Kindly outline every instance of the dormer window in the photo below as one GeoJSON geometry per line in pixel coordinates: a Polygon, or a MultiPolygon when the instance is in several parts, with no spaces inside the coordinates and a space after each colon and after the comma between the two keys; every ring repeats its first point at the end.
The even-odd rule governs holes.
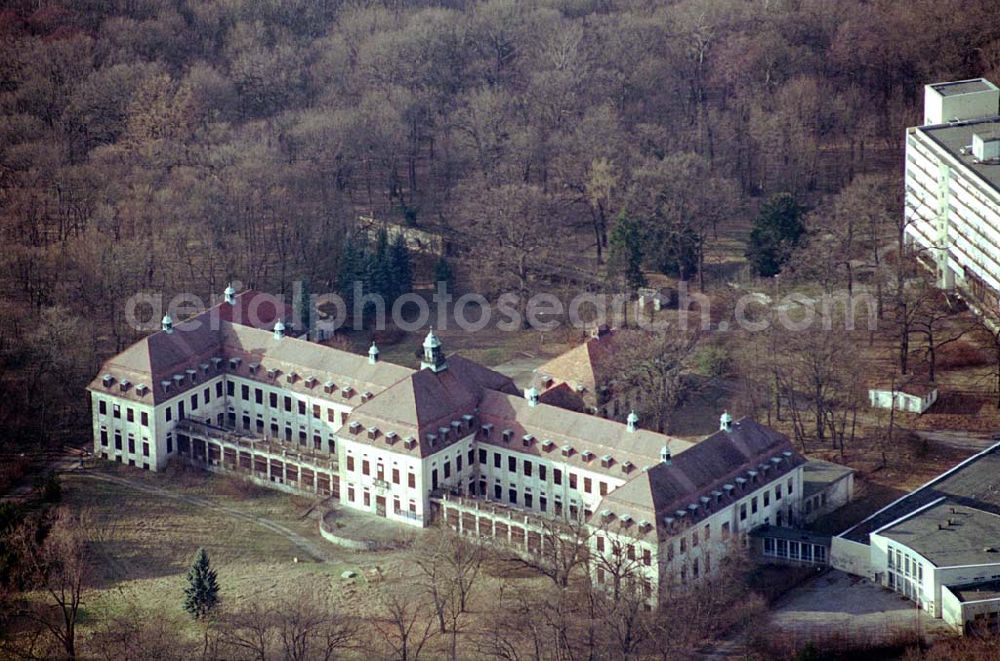
{"type": "Polygon", "coordinates": [[[696,512],[700,509],[699,508],[698,504],[694,503],[692,503],[688,505],[688,510],[693,514],[698,513],[696,512]]]}
{"type": "Polygon", "coordinates": [[[194,369],[187,369],[186,372],[187,376],[192,384],[197,382],[197,371],[194,369]]]}
{"type": "Polygon", "coordinates": [[[349,399],[353,396],[353,388],[349,386],[345,386],[341,388],[341,393],[342,397],[349,399]]]}
{"type": "Polygon", "coordinates": [[[783,450],[782,455],[785,459],[791,459],[793,455],[793,453],[789,451],[784,451],[783,450]]]}
{"type": "Polygon", "coordinates": [[[355,435],[359,433],[362,427],[361,423],[357,421],[352,421],[349,425],[349,429],[350,433],[355,435]]]}
{"type": "Polygon", "coordinates": [[[621,522],[626,526],[630,525],[632,523],[633,519],[630,514],[623,514],[620,518],[621,522]]]}
{"type": "Polygon", "coordinates": [[[386,432],[385,439],[387,444],[392,445],[396,441],[398,437],[397,433],[393,431],[386,432]]]}
{"type": "Polygon", "coordinates": [[[522,437],[522,445],[525,447],[529,447],[533,444],[535,439],[533,435],[527,434],[522,437]]]}
{"type": "Polygon", "coordinates": [[[769,461],[776,467],[781,463],[782,459],[779,457],[771,457],[769,461]]]}
{"type": "Polygon", "coordinates": [[[148,393],[149,389],[147,385],[143,384],[138,384],[136,387],[136,392],[140,397],[144,397],[148,393]]]}
{"type": "Polygon", "coordinates": [[[218,371],[223,360],[221,357],[211,357],[211,362],[216,371],[218,371]]]}
{"type": "Polygon", "coordinates": [[[379,433],[378,428],[373,426],[368,428],[367,433],[368,431],[368,437],[370,440],[374,440],[378,437],[379,433]]]}
{"type": "Polygon", "coordinates": [[[199,367],[204,375],[207,375],[209,370],[210,365],[206,362],[207,363],[200,363],[199,367]]]}
{"type": "Polygon", "coordinates": [[[723,495],[721,491],[715,490],[713,492],[712,490],[712,495],[716,504],[720,504],[723,495]]]}
{"type": "Polygon", "coordinates": [[[172,383],[168,380],[163,380],[165,381],[161,381],[161,388],[163,393],[168,393],[170,388],[171,384],[172,383]]]}
{"type": "Polygon", "coordinates": [[[336,386],[333,381],[328,380],[324,384],[324,393],[331,394],[335,390],[336,386]]]}
{"type": "Polygon", "coordinates": [[[297,381],[298,376],[296,372],[292,371],[286,375],[286,379],[287,383],[293,384],[297,381]]]}
{"type": "Polygon", "coordinates": [[[428,444],[431,448],[435,448],[437,443],[437,435],[430,433],[425,436],[426,437],[428,444]]]}
{"type": "Polygon", "coordinates": [[[573,450],[572,446],[564,445],[561,449],[561,453],[563,457],[569,457],[573,454],[573,450]]]}
{"type": "Polygon", "coordinates": [[[605,455],[601,457],[601,466],[604,468],[608,468],[612,465],[613,459],[610,455],[605,455]]]}
{"type": "Polygon", "coordinates": [[[471,430],[474,420],[474,416],[469,414],[462,415],[462,420],[465,426],[465,431],[471,430]]]}
{"type": "Polygon", "coordinates": [[[493,425],[489,423],[482,425],[480,429],[481,435],[484,439],[489,439],[493,428],[493,425]]]}
{"type": "Polygon", "coordinates": [[[450,429],[447,427],[440,427],[438,431],[440,435],[443,442],[447,442],[451,439],[450,433],[450,429]]]}
{"type": "Polygon", "coordinates": [[[459,438],[461,434],[462,426],[462,422],[458,420],[450,422],[451,427],[454,434],[454,438],[459,438]]]}
{"type": "Polygon", "coordinates": [[[679,520],[683,521],[684,519],[687,515],[687,511],[679,509],[675,511],[675,515],[679,520]]]}
{"type": "Polygon", "coordinates": [[[634,468],[634,464],[629,461],[625,461],[622,465],[622,472],[627,474],[631,472],[634,468]]]}
{"type": "Polygon", "coordinates": [[[727,495],[731,495],[732,493],[735,489],[734,485],[730,484],[724,484],[723,489],[727,495]]]}
{"type": "Polygon", "coordinates": [[[502,433],[502,439],[504,443],[509,443],[513,435],[513,430],[509,429],[505,429],[502,433]]]}
{"type": "Polygon", "coordinates": [[[747,480],[742,477],[738,477],[734,480],[741,489],[745,489],[747,485],[747,480]]]}
{"type": "Polygon", "coordinates": [[[127,392],[131,384],[128,379],[122,379],[119,384],[120,392],[124,393],[127,392]]]}
{"type": "Polygon", "coordinates": [[[278,370],[275,368],[268,368],[267,371],[267,375],[269,379],[274,379],[276,378],[278,374],[278,370]]]}
{"type": "Polygon", "coordinates": [[[260,364],[256,362],[251,362],[253,363],[249,363],[248,367],[250,374],[255,375],[256,375],[260,367],[260,364]]]}
{"type": "Polygon", "coordinates": [[[176,374],[172,377],[175,384],[179,388],[183,383],[185,379],[185,376],[181,374],[176,374]]]}
{"type": "Polygon", "coordinates": [[[105,388],[109,388],[113,385],[114,381],[114,377],[110,374],[104,374],[102,377],[102,383],[105,388]]]}
{"type": "Polygon", "coordinates": [[[549,452],[555,447],[555,443],[551,440],[547,439],[542,442],[542,447],[544,451],[549,452]]]}
{"type": "Polygon", "coordinates": [[[581,458],[582,458],[584,462],[590,462],[594,457],[595,456],[593,452],[589,451],[585,451],[581,454],[581,458]]]}
{"type": "Polygon", "coordinates": [[[638,527],[640,531],[644,533],[649,531],[652,527],[651,522],[644,520],[640,520],[638,523],[638,527]]]}
{"type": "Polygon", "coordinates": [[[241,362],[241,359],[238,357],[233,357],[229,359],[229,364],[231,369],[236,370],[238,369],[241,362]]]}
{"type": "Polygon", "coordinates": [[[411,450],[415,448],[417,442],[415,438],[409,435],[404,441],[404,446],[407,450],[411,450]]]}
{"type": "Polygon", "coordinates": [[[749,477],[749,480],[751,484],[755,484],[757,482],[758,472],[754,470],[751,470],[747,472],[747,473],[749,477]]]}
{"type": "Polygon", "coordinates": [[[312,376],[308,376],[310,377],[306,378],[304,383],[307,388],[312,388],[316,385],[317,381],[316,377],[312,376]]]}

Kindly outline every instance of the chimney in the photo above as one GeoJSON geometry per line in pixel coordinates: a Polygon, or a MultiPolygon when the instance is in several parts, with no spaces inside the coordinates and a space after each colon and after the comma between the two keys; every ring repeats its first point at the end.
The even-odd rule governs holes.
{"type": "Polygon", "coordinates": [[[727,409],[720,417],[720,431],[731,432],[732,430],[733,417],[729,413],[727,409]]]}
{"type": "Polygon", "coordinates": [[[527,399],[529,406],[534,407],[538,405],[539,401],[539,392],[536,388],[532,386],[525,390],[525,398],[527,399]]]}
{"type": "Polygon", "coordinates": [[[672,459],[671,452],[668,446],[664,445],[661,449],[660,456],[662,463],[668,466],[672,465],[672,459]]]}
{"type": "Polygon", "coordinates": [[[637,432],[639,419],[637,415],[633,409],[627,417],[627,428],[630,433],[637,432]]]}
{"type": "Polygon", "coordinates": [[[369,349],[368,354],[370,364],[376,364],[378,361],[379,351],[374,341],[373,341],[369,349]]]}
{"type": "Polygon", "coordinates": [[[274,339],[279,340],[283,339],[285,334],[285,325],[279,318],[274,325],[274,339]]]}
{"type": "Polygon", "coordinates": [[[169,313],[164,315],[161,322],[161,328],[164,332],[169,333],[173,333],[173,322],[172,318],[169,313]]]}
{"type": "Polygon", "coordinates": [[[229,305],[235,305],[235,297],[236,291],[230,282],[224,291],[224,298],[225,302],[229,305]]]}

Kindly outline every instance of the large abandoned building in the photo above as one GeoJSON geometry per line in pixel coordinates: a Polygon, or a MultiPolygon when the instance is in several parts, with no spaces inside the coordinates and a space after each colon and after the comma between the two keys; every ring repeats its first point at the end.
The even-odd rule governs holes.
{"type": "Polygon", "coordinates": [[[443,521],[464,533],[497,537],[526,552],[539,551],[548,525],[586,529],[595,554],[619,554],[635,563],[651,588],[671,576],[682,582],[709,574],[730,545],[745,542],[746,533],[759,525],[788,526],[799,522],[805,460],[794,451],[786,437],[751,420],[722,416],[719,431],[696,444],[639,428],[634,413],[625,424],[544,403],[533,387],[522,394],[508,377],[457,355],[447,355],[433,330],[425,338],[419,371],[380,360],[376,345],[364,357],[294,337],[282,320],[289,310],[264,294],[226,290],[225,302],[180,324],[165,317],[162,328],[109,360],[89,387],[93,406],[94,452],[100,457],[155,471],[174,458],[218,471],[236,471],[275,488],[336,496],[340,504],[405,524],[426,526],[435,510],[443,521]]]}

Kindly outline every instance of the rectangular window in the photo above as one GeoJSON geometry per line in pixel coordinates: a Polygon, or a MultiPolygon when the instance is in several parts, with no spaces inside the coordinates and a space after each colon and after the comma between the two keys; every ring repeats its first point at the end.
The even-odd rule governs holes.
{"type": "Polygon", "coordinates": [[[603,481],[599,483],[599,492],[601,496],[606,496],[608,492],[608,485],[607,483],[603,481]]]}
{"type": "Polygon", "coordinates": [[[547,499],[544,494],[539,496],[539,509],[543,512],[547,512],[547,499]]]}
{"type": "Polygon", "coordinates": [[[135,454],[135,438],[130,434],[128,438],[128,452],[131,454],[135,454]]]}
{"type": "Polygon", "coordinates": [[[463,458],[461,454],[459,454],[456,458],[456,472],[461,472],[463,464],[463,458]]]}
{"type": "Polygon", "coordinates": [[[501,468],[501,455],[498,453],[494,452],[493,456],[494,460],[494,467],[498,469],[501,468]]]}
{"type": "Polygon", "coordinates": [[[644,566],[651,566],[651,551],[647,548],[643,548],[642,554],[643,562],[644,566]]]}
{"type": "Polygon", "coordinates": [[[747,510],[746,505],[745,503],[740,505],[740,519],[741,521],[746,519],[747,515],[747,510]]]}
{"type": "Polygon", "coordinates": [[[327,409],[327,421],[331,423],[335,423],[335,413],[334,409],[330,408],[332,409],[327,409]]]}
{"type": "Polygon", "coordinates": [[[194,411],[198,409],[198,395],[199,394],[195,393],[191,395],[190,400],[191,410],[194,411]]]}
{"type": "Polygon", "coordinates": [[[355,490],[353,485],[348,485],[347,492],[347,497],[349,502],[354,502],[355,498],[355,490]]]}
{"type": "Polygon", "coordinates": [[[494,486],[494,498],[498,501],[502,499],[502,489],[501,485],[497,484],[495,485],[494,486]]]}
{"type": "Polygon", "coordinates": [[[730,523],[727,521],[723,523],[721,528],[722,534],[722,539],[728,539],[730,534],[730,523]]]}
{"type": "Polygon", "coordinates": [[[129,406],[126,410],[126,418],[127,422],[134,422],[134,410],[130,407],[129,406]]]}
{"type": "Polygon", "coordinates": [[[312,414],[314,419],[320,419],[322,414],[321,412],[322,410],[320,405],[314,404],[312,408],[312,414]]]}
{"type": "Polygon", "coordinates": [[[106,415],[107,411],[106,401],[102,400],[98,400],[98,405],[99,413],[102,415],[106,415]]]}
{"type": "Polygon", "coordinates": [[[173,443],[171,434],[167,434],[166,439],[166,450],[167,454],[171,454],[173,451],[173,443]]]}
{"type": "Polygon", "coordinates": [[[366,476],[370,474],[370,464],[368,460],[363,458],[362,463],[362,474],[366,476]]]}
{"type": "Polygon", "coordinates": [[[283,396],[284,412],[292,412],[292,399],[288,396],[283,396]]]}
{"type": "Polygon", "coordinates": [[[408,484],[409,488],[416,488],[416,483],[415,474],[411,472],[409,473],[408,474],[408,484]]]}
{"type": "Polygon", "coordinates": [[[167,406],[165,410],[165,420],[169,422],[170,421],[172,420],[172,410],[170,406],[167,406]]]}
{"type": "Polygon", "coordinates": [[[711,527],[710,524],[705,524],[703,531],[704,537],[704,538],[706,542],[710,540],[711,531],[711,527]]]}
{"type": "Polygon", "coordinates": [[[592,492],[592,479],[589,477],[584,477],[584,492],[588,494],[592,492]]]}
{"type": "Polygon", "coordinates": [[[555,485],[562,485],[562,471],[559,469],[553,469],[553,481],[555,485]]]}
{"type": "Polygon", "coordinates": [[[574,473],[569,473],[569,487],[572,489],[577,489],[578,476],[574,473]]]}
{"type": "Polygon", "coordinates": [[[475,452],[471,447],[468,451],[467,456],[468,465],[471,467],[475,462],[475,452]]]}
{"type": "MultiPolygon", "coordinates": [[[[226,381],[226,388],[227,396],[231,397],[235,397],[235,382],[231,381],[226,381]]],[[[246,399],[246,397],[243,398],[246,399]]]]}
{"type": "Polygon", "coordinates": [[[100,441],[102,446],[108,446],[109,441],[108,432],[106,428],[102,428],[100,431],[100,441]]]}
{"type": "Polygon", "coordinates": [[[517,496],[517,491],[514,489],[508,489],[509,500],[510,504],[517,504],[518,499],[517,496]]]}
{"type": "Polygon", "coordinates": [[[782,487],[779,483],[775,488],[775,499],[776,501],[781,499],[782,497],[782,487]]]}
{"type": "Polygon", "coordinates": [[[751,513],[755,513],[754,514],[758,512],[758,500],[756,496],[754,496],[751,500],[751,513]]]}
{"type": "Polygon", "coordinates": [[[443,465],[444,478],[449,479],[451,475],[451,465],[450,460],[446,460],[443,465]]]}
{"type": "Polygon", "coordinates": [[[270,408],[275,409],[278,407],[278,398],[277,393],[271,392],[268,398],[270,408]]]}
{"type": "Polygon", "coordinates": [[[487,462],[487,451],[484,449],[479,449],[478,453],[479,463],[481,465],[485,465],[487,462]]]}
{"type": "Polygon", "coordinates": [[[298,400],[298,415],[302,416],[306,415],[306,402],[303,400],[298,400]]]}
{"type": "Polygon", "coordinates": [[[603,553],[605,549],[604,546],[604,537],[599,535],[596,538],[596,548],[598,552],[603,553]]]}
{"type": "Polygon", "coordinates": [[[686,537],[681,537],[679,541],[679,547],[680,553],[685,553],[687,549],[687,541],[686,537]]]}
{"type": "Polygon", "coordinates": [[[366,488],[363,493],[363,503],[365,507],[370,507],[371,503],[371,496],[369,491],[366,488]]]}
{"type": "Polygon", "coordinates": [[[790,496],[793,492],[793,488],[794,484],[792,478],[789,478],[787,482],[787,492],[790,496]]]}
{"type": "Polygon", "coordinates": [[[693,531],[691,536],[692,542],[692,547],[696,547],[699,546],[699,536],[698,531],[693,531]]]}
{"type": "Polygon", "coordinates": [[[508,458],[508,472],[517,472],[517,462],[516,457],[510,456],[508,458]]]}
{"type": "Polygon", "coordinates": [[[145,427],[149,427],[149,419],[148,412],[142,411],[140,414],[140,424],[145,427]]]}
{"type": "Polygon", "coordinates": [[[203,391],[203,402],[207,405],[210,401],[210,390],[207,386],[203,391]]]}
{"type": "Polygon", "coordinates": [[[523,472],[526,477],[532,477],[532,463],[528,460],[523,460],[523,472]]]}
{"type": "Polygon", "coordinates": [[[178,420],[185,418],[185,405],[184,401],[178,401],[178,420]]]}
{"type": "Polygon", "coordinates": [[[355,467],[355,463],[354,458],[352,455],[347,455],[347,470],[350,471],[354,471],[355,467]]]}
{"type": "Polygon", "coordinates": [[[119,404],[113,404],[113,417],[117,419],[121,419],[121,409],[119,404]]]}
{"type": "Polygon", "coordinates": [[[400,484],[400,473],[398,467],[393,467],[391,471],[392,482],[395,484],[400,484]]]}
{"type": "Polygon", "coordinates": [[[143,442],[142,447],[142,452],[143,456],[148,457],[150,456],[150,446],[148,442],[143,442]]]}
{"type": "Polygon", "coordinates": [[[525,493],[524,500],[524,506],[529,509],[532,508],[533,504],[532,494],[528,493],[525,493]]]}
{"type": "Polygon", "coordinates": [[[770,493],[769,491],[765,491],[763,495],[763,505],[764,507],[768,507],[770,503],[770,493]]]}
{"type": "Polygon", "coordinates": [[[547,480],[546,475],[547,470],[545,464],[539,464],[538,469],[538,476],[541,481],[547,480]]]}

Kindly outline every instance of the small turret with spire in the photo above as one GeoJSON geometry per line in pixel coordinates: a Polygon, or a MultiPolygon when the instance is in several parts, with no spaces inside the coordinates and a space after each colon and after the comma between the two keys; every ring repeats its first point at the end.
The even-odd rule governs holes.
{"type": "Polygon", "coordinates": [[[441,372],[448,368],[441,343],[431,327],[423,343],[423,358],[421,362],[421,369],[429,369],[435,372],[441,372]]]}
{"type": "Polygon", "coordinates": [[[169,333],[173,333],[173,321],[171,315],[168,313],[164,315],[161,321],[161,328],[164,332],[169,333]]]}
{"type": "Polygon", "coordinates": [[[230,282],[224,291],[224,297],[225,303],[231,305],[235,305],[235,299],[236,291],[230,282]]]}
{"type": "Polygon", "coordinates": [[[638,430],[639,417],[633,409],[627,417],[627,427],[628,431],[633,433],[638,430]]]}
{"type": "Polygon", "coordinates": [[[375,342],[373,341],[368,351],[369,363],[372,364],[377,364],[379,357],[379,350],[377,347],[375,342]]]}
{"type": "Polygon", "coordinates": [[[730,432],[732,431],[733,417],[726,409],[720,417],[720,431],[730,432]]]}
{"type": "Polygon", "coordinates": [[[284,323],[279,318],[274,325],[274,340],[280,340],[284,338],[286,328],[284,323]]]}

